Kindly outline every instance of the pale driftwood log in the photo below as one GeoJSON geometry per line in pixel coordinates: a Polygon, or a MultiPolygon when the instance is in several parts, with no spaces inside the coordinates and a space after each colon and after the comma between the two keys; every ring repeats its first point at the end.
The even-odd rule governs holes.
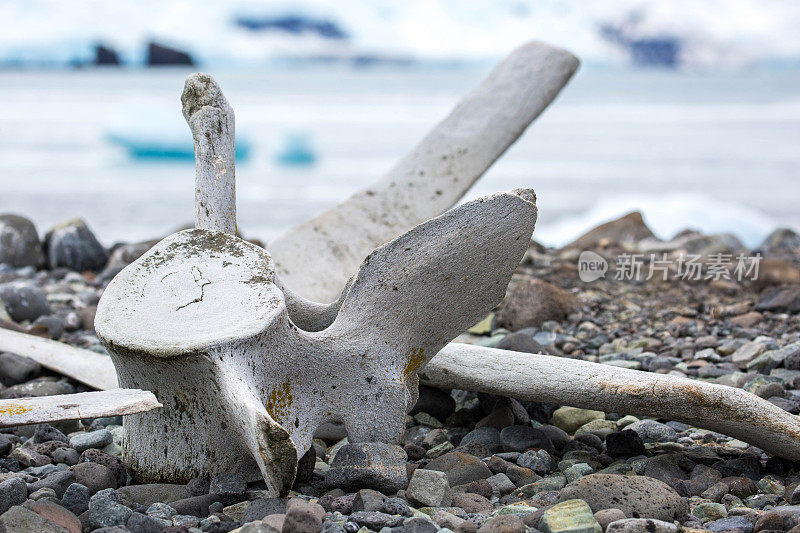
{"type": "Polygon", "coordinates": [[[336,299],[365,256],[377,247],[453,206],[473,184],[551,102],[577,69],[580,61],[567,51],[539,42],[529,42],[516,49],[471,93],[408,154],[380,180],[331,209],[297,226],[271,242],[268,247],[274,259],[277,273],[289,288],[304,298],[318,302],[330,302],[336,299]]]}
{"type": "Polygon", "coordinates": [[[195,227],[236,235],[235,174],[235,119],[233,110],[224,96],[219,86],[208,74],[196,73],[187,78],[181,99],[183,115],[190,127],[194,141],[196,165],[195,208],[195,227]]]}
{"type": "Polygon", "coordinates": [[[41,397],[0,400],[0,427],[10,427],[22,425],[91,418],[128,415],[152,410],[162,407],[151,391],[131,389],[115,389],[110,391],[91,392],[41,397]]]}
{"type": "Polygon", "coordinates": [[[420,381],[433,386],[462,389],[503,395],[525,400],[679,421],[695,426],[716,431],[754,445],[770,453],[795,461],[800,460],[800,418],[755,395],[740,389],[668,375],[626,369],[578,360],[544,355],[537,355],[454,343],[447,346],[420,371],[420,381]]]}
{"type": "Polygon", "coordinates": [[[122,387],[151,389],[165,406],[161,410],[133,415],[125,419],[125,461],[137,480],[181,481],[235,471],[251,480],[263,477],[271,493],[286,493],[294,477],[297,458],[310,448],[314,430],[328,422],[343,421],[352,442],[397,443],[403,434],[405,414],[416,401],[416,370],[454,337],[485,315],[503,298],[508,281],[527,248],[537,215],[532,190],[488,196],[462,205],[415,228],[372,252],[364,261],[331,324],[318,331],[302,331],[292,319],[299,309],[288,310],[283,292],[276,285],[270,257],[264,249],[228,234],[197,229],[182,231],[163,240],[110,281],[98,305],[95,324],[97,335],[112,354],[122,387]]]}
{"type": "Polygon", "coordinates": [[[76,348],[67,344],[6,329],[0,327],[0,352],[9,352],[32,359],[47,368],[74,379],[98,390],[114,389],[118,387],[116,372],[109,356],[87,350],[76,348]]]}

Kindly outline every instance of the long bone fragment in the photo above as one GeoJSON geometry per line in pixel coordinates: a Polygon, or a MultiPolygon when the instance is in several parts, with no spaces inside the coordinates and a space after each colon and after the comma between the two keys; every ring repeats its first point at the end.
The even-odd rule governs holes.
{"type": "MultiPolygon", "coordinates": [[[[649,373],[571,359],[529,354],[451,342],[434,356],[419,373],[422,383],[447,389],[454,388],[511,396],[519,399],[680,421],[699,427],[713,430],[755,445],[772,454],[792,460],[800,459],[800,418],[744,390],[667,375],[649,373]]],[[[67,362],[80,362],[68,376],[86,383],[92,380],[86,374],[89,368],[100,375],[115,374],[111,359],[87,350],[64,345],[69,351],[50,357],[48,368],[61,372],[67,362]]],[[[34,336],[11,332],[27,338],[24,342],[14,344],[15,349],[5,348],[2,342],[7,330],[0,329],[0,350],[13,352],[25,356],[35,355],[40,346],[53,342],[34,336]]],[[[116,384],[104,380],[96,388],[115,388],[116,384]]]]}
{"type": "Polygon", "coordinates": [[[522,190],[490,196],[466,203],[418,226],[372,252],[363,263],[331,324],[320,331],[303,331],[294,321],[276,281],[270,255],[263,249],[227,233],[197,229],[183,231],[167,237],[114,277],[99,302],[95,324],[97,334],[112,355],[121,386],[152,390],[164,405],[162,410],[132,415],[125,420],[125,462],[138,479],[182,481],[234,471],[252,480],[261,475],[272,493],[286,493],[294,477],[297,458],[310,448],[314,430],[324,423],[343,421],[353,442],[397,443],[403,432],[405,414],[415,401],[416,371],[448,342],[499,303],[512,274],[526,250],[537,217],[533,191],[522,190]]]}
{"type": "Polygon", "coordinates": [[[181,98],[183,115],[189,124],[193,136],[195,152],[196,169],[195,206],[195,227],[233,234],[236,233],[235,180],[235,118],[233,110],[216,83],[211,76],[201,73],[194,73],[187,78],[181,98]]]}
{"type": "Polygon", "coordinates": [[[118,388],[117,376],[110,358],[106,355],[74,347],[67,344],[2,328],[0,328],[0,352],[9,352],[32,359],[44,367],[55,371],[99,390],[118,388]]]}
{"type": "Polygon", "coordinates": [[[90,392],[42,397],[23,398],[10,400],[0,400],[0,427],[12,427],[20,425],[111,416],[126,415],[147,411],[161,407],[152,392],[148,391],[128,389],[116,389],[108,391],[90,392]]]}
{"type": "MultiPolygon", "coordinates": [[[[456,343],[451,343],[437,353],[419,373],[422,382],[435,387],[452,388],[499,394],[525,400],[674,420],[722,433],[757,446],[772,454],[792,460],[800,458],[800,418],[744,390],[679,377],[618,368],[579,360],[542,355],[534,355],[456,343]]],[[[62,373],[64,368],[70,368],[68,376],[88,384],[92,381],[90,373],[115,376],[115,370],[110,358],[84,349],[61,345],[68,349],[47,357],[45,366],[62,373]]],[[[51,341],[22,333],[10,332],[22,342],[4,343],[8,330],[0,329],[0,350],[35,358],[41,347],[48,349],[51,341]]],[[[94,387],[99,389],[116,388],[116,376],[113,385],[109,380],[100,380],[94,387]]]]}
{"type": "Polygon", "coordinates": [[[741,389],[673,376],[626,369],[572,359],[543,355],[535,355],[456,343],[450,343],[420,371],[421,382],[434,386],[498,394],[519,399],[673,420],[722,433],[752,444],[770,453],[795,461],[800,460],[800,418],[757,396],[741,389]]]}
{"type": "Polygon", "coordinates": [[[336,299],[365,256],[376,247],[452,207],[480,177],[548,106],[577,69],[580,61],[569,52],[534,40],[521,46],[501,62],[481,84],[461,101],[420,143],[377,182],[316,217],[304,222],[272,241],[268,247],[274,259],[277,273],[289,288],[304,297],[317,302],[330,302],[336,299]]]}

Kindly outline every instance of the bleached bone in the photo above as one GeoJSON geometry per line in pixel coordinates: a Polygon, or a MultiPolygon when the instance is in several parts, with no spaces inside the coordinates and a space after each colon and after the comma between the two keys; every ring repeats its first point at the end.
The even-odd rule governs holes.
{"type": "Polygon", "coordinates": [[[276,271],[288,287],[305,298],[319,302],[330,302],[336,299],[363,259],[370,251],[424,221],[440,214],[454,205],[473,184],[551,102],[577,69],[579,60],[567,51],[535,40],[517,48],[471,93],[410,152],[380,180],[336,206],[290,230],[270,243],[268,247],[275,262],[276,271]]]}
{"type": "MultiPolygon", "coordinates": [[[[711,429],[755,445],[772,454],[792,460],[800,458],[800,427],[799,418],[744,390],[667,375],[654,374],[577,360],[451,343],[434,356],[420,372],[422,383],[448,389],[455,388],[503,395],[525,400],[680,421],[702,428],[711,429]]],[[[75,360],[85,358],[98,374],[114,374],[114,369],[111,359],[87,350],[73,348],[71,352],[59,354],[59,358],[75,360]]],[[[32,347],[53,341],[19,333],[31,340],[24,345],[32,347]]],[[[50,366],[57,371],[61,365],[50,366]]]]}
{"type": "Polygon", "coordinates": [[[364,261],[331,324],[318,332],[299,329],[276,282],[271,259],[265,250],[229,234],[199,229],[182,231],[163,240],[111,280],[98,306],[94,328],[112,356],[122,387],[151,389],[165,406],[161,410],[129,416],[125,422],[125,461],[137,479],[181,481],[233,471],[254,480],[260,473],[273,493],[283,493],[292,485],[297,458],[310,448],[314,429],[327,422],[343,421],[352,442],[398,443],[403,431],[405,414],[416,400],[416,371],[454,337],[481,318],[501,300],[511,276],[526,250],[537,217],[533,192],[523,190],[482,198],[458,207],[415,228],[372,252],[364,261]]]}
{"type": "Polygon", "coordinates": [[[0,352],[9,352],[32,359],[44,367],[55,371],[97,389],[104,390],[118,387],[117,376],[110,358],[106,355],[74,347],[67,344],[35,336],[0,328],[0,352]]]}
{"type": "Polygon", "coordinates": [[[206,74],[196,73],[187,78],[181,98],[183,115],[190,127],[194,141],[196,165],[195,208],[195,227],[236,234],[235,177],[235,118],[233,110],[212,77],[206,74]]]}
{"type": "Polygon", "coordinates": [[[0,427],[12,427],[20,425],[112,416],[127,415],[148,411],[162,407],[151,391],[127,389],[115,389],[115,390],[40,397],[0,400],[0,427]]]}
{"type": "Polygon", "coordinates": [[[668,375],[626,369],[578,360],[544,355],[538,355],[453,343],[447,346],[420,371],[420,381],[433,386],[462,389],[503,395],[525,400],[673,420],[723,433],[754,445],[770,453],[795,461],[800,460],[800,418],[757,396],[741,389],[668,375]]]}

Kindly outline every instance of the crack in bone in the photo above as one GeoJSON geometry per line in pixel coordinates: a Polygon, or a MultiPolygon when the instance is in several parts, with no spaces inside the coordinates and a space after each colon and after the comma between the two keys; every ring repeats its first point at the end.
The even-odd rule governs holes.
{"type": "MultiPolygon", "coordinates": [[[[193,266],[191,270],[192,274],[194,278],[194,282],[199,286],[200,290],[200,296],[187,303],[176,308],[176,312],[192,304],[202,302],[205,295],[205,287],[211,284],[212,282],[204,278],[202,273],[197,266],[193,266]]],[[[162,280],[172,274],[177,272],[173,272],[163,277],[162,280]]]]}

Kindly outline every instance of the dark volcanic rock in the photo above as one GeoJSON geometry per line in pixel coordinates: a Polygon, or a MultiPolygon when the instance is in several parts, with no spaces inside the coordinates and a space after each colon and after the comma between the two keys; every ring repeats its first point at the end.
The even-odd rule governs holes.
{"type": "Polygon", "coordinates": [[[28,493],[26,483],[20,478],[12,478],[0,483],[0,514],[4,513],[13,506],[22,504],[26,501],[28,493]]]}
{"type": "Polygon", "coordinates": [[[428,413],[440,421],[445,421],[455,410],[455,402],[448,392],[434,387],[428,387],[423,385],[419,387],[419,399],[409,414],[413,415],[422,412],[428,413]]]}
{"type": "Polygon", "coordinates": [[[800,312],[800,285],[784,285],[786,286],[770,287],[766,288],[760,295],[755,307],[757,311],[764,311],[789,312],[794,313],[800,312]]]}
{"type": "Polygon", "coordinates": [[[492,473],[486,464],[477,457],[463,453],[457,452],[449,452],[429,462],[424,468],[440,471],[446,473],[450,487],[451,486],[463,485],[474,481],[491,477],[492,473]]]}
{"type": "Polygon", "coordinates": [[[477,443],[484,446],[492,453],[496,453],[502,450],[502,445],[500,436],[500,432],[497,428],[488,426],[483,426],[467,433],[460,442],[460,447],[463,447],[471,443],[477,443]]]}
{"type": "Polygon", "coordinates": [[[557,355],[553,349],[542,345],[534,340],[533,336],[527,332],[531,330],[524,330],[511,333],[505,337],[497,344],[496,348],[526,353],[539,354],[546,354],[557,355]]]}
{"type": "Polygon", "coordinates": [[[687,501],[666,484],[656,479],[642,476],[626,476],[615,474],[592,474],[579,479],[563,488],[559,495],[559,501],[582,499],[596,512],[603,509],[617,508],[623,511],[629,518],[651,518],[667,521],[680,520],[687,514],[687,501]]]}
{"type": "Polygon", "coordinates": [[[31,221],[18,215],[6,214],[0,216],[0,264],[5,263],[15,267],[32,266],[38,268],[44,264],[44,255],[41,243],[35,227],[31,221]]]}
{"type": "Polygon", "coordinates": [[[51,311],[50,306],[42,290],[34,284],[26,282],[13,282],[0,285],[0,301],[4,306],[9,316],[14,320],[18,322],[26,321],[33,321],[41,316],[50,314],[51,311]]]}
{"type": "Polygon", "coordinates": [[[265,516],[273,514],[282,514],[286,512],[287,500],[280,498],[260,498],[250,502],[241,521],[245,524],[254,521],[263,519],[265,516]]]}
{"type": "Polygon", "coordinates": [[[363,488],[371,488],[386,494],[393,494],[407,486],[407,474],[405,465],[407,457],[402,447],[379,443],[357,443],[344,445],[336,454],[325,477],[325,481],[328,486],[341,488],[345,490],[357,490],[363,488]]]}
{"type": "Polygon", "coordinates": [[[98,241],[86,224],[82,219],[73,219],[56,226],[49,231],[45,238],[45,246],[49,265],[53,268],[63,266],[76,271],[93,270],[101,270],[106,264],[108,257],[106,250],[98,241]]]}
{"type": "Polygon", "coordinates": [[[9,386],[14,385],[29,381],[37,376],[41,373],[41,366],[36,362],[26,357],[19,356],[15,354],[2,352],[0,355],[0,380],[4,386],[9,386]]]}
{"type": "Polygon", "coordinates": [[[524,452],[529,449],[536,448],[545,450],[550,453],[554,453],[555,449],[553,444],[544,431],[528,426],[516,425],[504,428],[500,433],[501,443],[504,451],[509,452],[524,452]]]}
{"type": "Polygon", "coordinates": [[[606,452],[609,456],[614,458],[621,457],[634,457],[640,455],[645,455],[646,450],[642,438],[634,431],[628,429],[623,431],[613,432],[606,437],[606,452]]]}

